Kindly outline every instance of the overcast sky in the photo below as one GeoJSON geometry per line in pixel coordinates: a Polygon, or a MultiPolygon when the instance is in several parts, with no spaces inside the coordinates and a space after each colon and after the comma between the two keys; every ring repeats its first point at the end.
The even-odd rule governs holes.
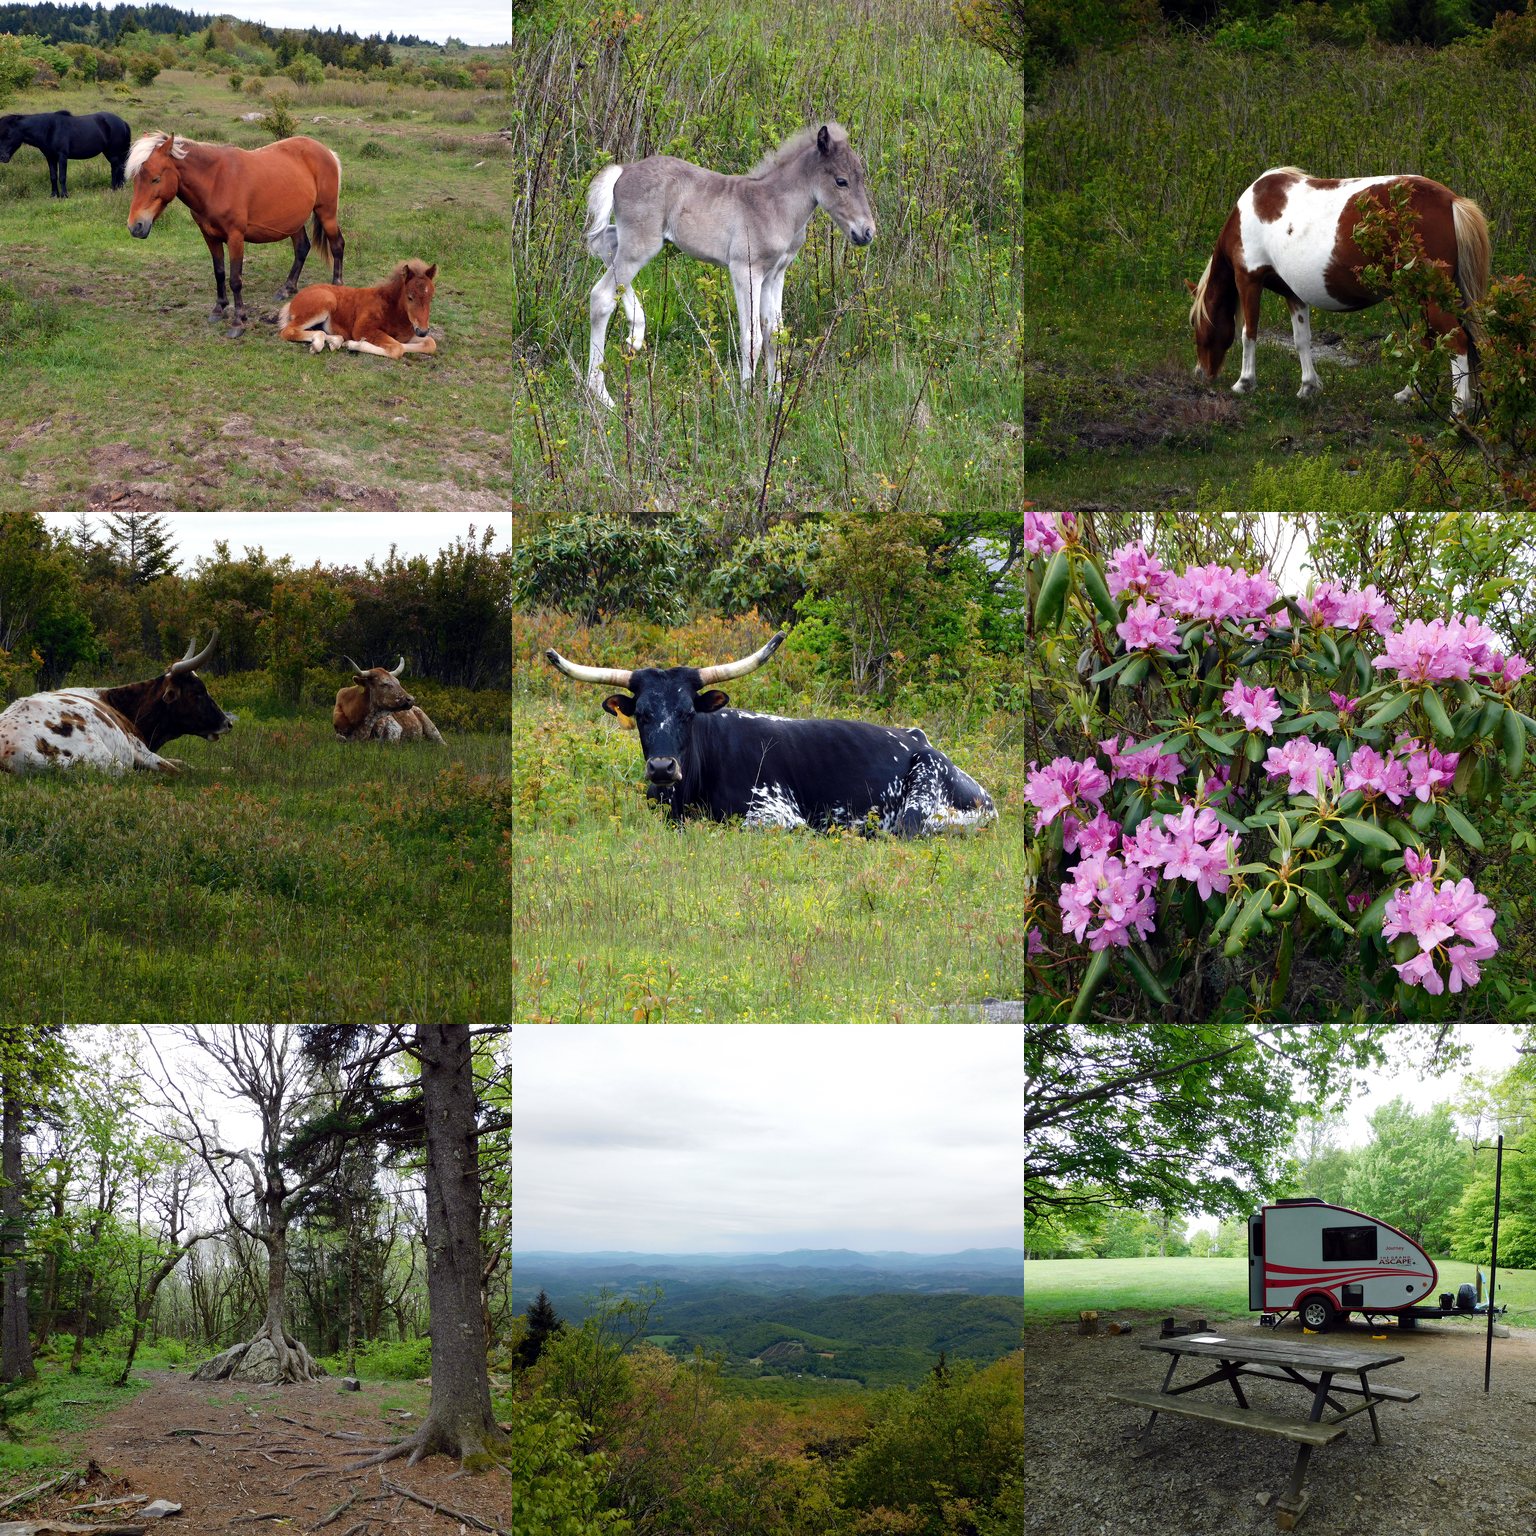
{"type": "Polygon", "coordinates": [[[944,1253],[970,1247],[1021,1246],[1022,1032],[1015,1026],[696,1025],[692,1026],[528,1026],[513,1032],[514,1250],[756,1253],[814,1246],[944,1253]]]}
{"type": "Polygon", "coordinates": [[[440,44],[452,36],[465,43],[506,43],[510,41],[511,7],[509,0],[448,0],[428,6],[404,4],[401,0],[331,0],[318,15],[313,4],[295,0],[236,0],[227,10],[189,6],[202,14],[225,14],[279,28],[288,27],[306,30],[313,25],[325,31],[337,27],[363,35],[395,33],[402,36],[414,35],[440,44]]]}
{"type": "MultiPolygon", "coordinates": [[[[342,512],[167,512],[160,514],[174,537],[180,570],[189,574],[199,556],[212,556],[215,541],[227,540],[236,557],[247,547],[262,546],[271,558],[289,553],[300,567],[315,563],[361,565],[371,556],[382,563],[393,542],[403,557],[420,554],[433,557],[457,536],[466,536],[472,522],[478,530],[490,525],[498,528],[500,548],[510,543],[510,515],[418,512],[342,512]]],[[[77,520],[74,513],[42,513],[45,522],[57,531],[72,530],[77,520]]],[[[99,536],[104,520],[95,515],[90,519],[99,536]]]]}

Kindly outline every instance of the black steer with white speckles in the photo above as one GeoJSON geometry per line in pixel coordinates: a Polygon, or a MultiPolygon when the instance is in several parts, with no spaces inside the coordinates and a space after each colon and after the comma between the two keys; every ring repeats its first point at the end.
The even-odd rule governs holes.
{"type": "Polygon", "coordinates": [[[746,659],[700,669],[690,667],[623,669],[591,667],[572,663],[550,649],[545,656],[554,667],[577,681],[613,685],[629,691],[605,698],[603,708],[640,732],[649,795],[665,804],[675,819],[696,808],[717,821],[740,817],[749,825],[832,827],[867,824],[904,836],[982,826],[996,819],[995,807],[989,793],[930,744],[922,730],[851,721],[786,719],[728,708],[728,695],[708,685],[745,675],[763,664],[785,639],[782,632],[746,659]]]}

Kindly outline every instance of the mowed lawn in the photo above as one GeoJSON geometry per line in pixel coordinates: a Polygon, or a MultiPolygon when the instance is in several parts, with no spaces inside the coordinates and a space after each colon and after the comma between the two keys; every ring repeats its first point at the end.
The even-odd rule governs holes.
{"type": "Polygon", "coordinates": [[[340,743],[317,715],[264,720],[241,708],[239,724],[218,743],[183,738],[168,749],[189,765],[179,778],[138,772],[118,781],[83,771],[26,779],[0,775],[0,912],[0,1015],[73,1022],[506,1019],[513,1009],[508,970],[508,848],[511,820],[510,742],[505,734],[449,734],[443,747],[417,744],[392,748],[340,743]]]}
{"type": "Polygon", "coordinates": [[[1023,971],[1026,823],[1016,745],[984,734],[958,735],[924,718],[932,739],[992,791],[1002,813],[996,826],[972,833],[909,840],[756,828],[692,820],[675,827],[646,795],[636,735],[615,728],[596,697],[515,701],[512,963],[517,1018],[525,1020],[906,1021],[975,1018],[983,998],[1020,998],[1036,990],[1023,971]]]}
{"type": "MultiPolygon", "coordinates": [[[[1247,1315],[1247,1258],[1178,1258],[1031,1260],[1025,1264],[1025,1314],[1028,1321],[1047,1322],[1073,1317],[1082,1309],[1166,1314],[1172,1308],[1195,1309],[1216,1316],[1247,1315]]],[[[1506,1322],[1519,1326],[1536,1326],[1536,1270],[1501,1270],[1498,1275],[1499,1300],[1510,1307],[1506,1322]]],[[[1474,1282],[1475,1265],[1437,1257],[1438,1290],[1454,1293],[1462,1282],[1474,1282]]],[[[1486,1282],[1488,1265],[1481,1266],[1486,1282]]]]}
{"type": "MultiPolygon", "coordinates": [[[[185,205],[173,202],[144,242],[126,232],[131,190],[112,191],[105,159],[71,162],[68,201],[51,200],[43,155],[27,146],[0,170],[0,354],[5,358],[0,434],[0,506],[155,508],[307,507],[493,509],[510,494],[501,454],[511,417],[507,246],[510,191],[501,97],[492,91],[427,91],[343,81],[303,88],[275,79],[267,90],[288,89],[299,130],[334,149],[343,165],[340,207],[348,284],[379,283],[401,261],[414,256],[440,264],[432,321],[440,352],[403,361],[309,349],[280,341],[267,317],[294,255],[289,242],[246,247],[247,334],[233,341],[207,319],[215,294],[209,252],[185,205]]],[[[222,78],[168,70],[145,89],[85,88],[21,92],[7,110],[109,110],[127,119],[135,137],[153,128],[254,149],[272,140],[262,125],[240,120],[264,101],[231,91],[222,78]]],[[[330,264],[312,249],[301,282],[330,281],[330,264]]]]}

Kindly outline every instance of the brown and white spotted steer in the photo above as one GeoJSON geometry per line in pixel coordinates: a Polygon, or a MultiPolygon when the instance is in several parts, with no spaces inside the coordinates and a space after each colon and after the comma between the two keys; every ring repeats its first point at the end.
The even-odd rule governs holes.
{"type": "Polygon", "coordinates": [[[84,765],[118,776],[131,769],[178,773],[186,764],[160,755],[160,748],[178,736],[197,735],[213,741],[229,731],[235,720],[216,704],[195,670],[212,651],[218,632],[215,628],[205,649],[197,652],[195,639],[182,657],[156,679],[109,688],[76,688],[22,697],[0,713],[0,771],[19,775],[84,765]]]}
{"type": "MultiPolygon", "coordinates": [[[[1309,308],[1341,312],[1368,308],[1386,296],[1363,275],[1370,264],[1355,239],[1356,226],[1367,209],[1388,204],[1396,187],[1405,191],[1425,257],[1452,277],[1463,303],[1461,314],[1430,306],[1425,315],[1427,339],[1443,336],[1450,350],[1457,410],[1469,406],[1479,324],[1474,307],[1486,296],[1491,260],[1488,226],[1478,204],[1420,175],[1393,175],[1342,179],[1314,177],[1292,166],[1268,171],[1242,193],[1228,218],[1194,293],[1190,316],[1201,371],[1214,380],[1235,337],[1237,310],[1242,314],[1242,368],[1232,388],[1239,395],[1254,389],[1261,295],[1266,289],[1279,294],[1288,304],[1302,376],[1299,394],[1303,399],[1321,390],[1312,355],[1309,308]]],[[[1406,403],[1415,393],[1410,383],[1395,398],[1406,403]]]]}
{"type": "Polygon", "coordinates": [[[378,667],[363,669],[351,657],[346,658],[354,669],[353,685],[338,691],[333,712],[333,725],[338,737],[348,741],[407,741],[424,740],[441,743],[442,737],[430,719],[398,681],[406,660],[401,655],[394,670],[378,667]]]}

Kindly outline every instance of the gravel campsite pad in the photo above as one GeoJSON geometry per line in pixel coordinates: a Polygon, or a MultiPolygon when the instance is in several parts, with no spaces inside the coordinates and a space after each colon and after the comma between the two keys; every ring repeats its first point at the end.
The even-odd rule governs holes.
{"type": "MultiPolygon", "coordinates": [[[[1161,1318],[1106,1312],[1100,1327],[1115,1318],[1135,1324],[1127,1335],[1078,1336],[1076,1321],[1033,1326],[1026,1333],[1026,1494],[1035,1536],[1255,1536],[1276,1531],[1275,1515],[1258,1497],[1283,1493],[1296,1455],[1292,1443],[1203,1421],[1162,1416],[1140,1444],[1135,1440],[1147,1416],[1134,1406],[1107,1399],[1110,1390],[1157,1390],[1170,1356],[1139,1347],[1158,1336],[1161,1318]]],[[[1378,1412],[1384,1444],[1374,1445],[1367,1416],[1352,1418],[1346,1435],[1314,1453],[1305,1486],[1311,1502],[1297,1530],[1315,1536],[1530,1536],[1536,1529],[1536,1330],[1512,1328],[1494,1343],[1492,1392],[1483,1396],[1484,1330],[1480,1324],[1432,1323],[1404,1332],[1354,1322],[1308,1342],[1346,1344],[1405,1356],[1371,1377],[1375,1384],[1420,1391],[1416,1403],[1386,1403],[1378,1412]]],[[[1311,1404],[1301,1387],[1244,1378],[1244,1391],[1254,1408],[1303,1418],[1311,1404]]],[[[1259,1333],[1256,1317],[1220,1320],[1207,1313],[1213,1331],[1240,1339],[1259,1333]]],[[[1218,1383],[1190,1399],[1232,1403],[1230,1389],[1218,1383]]],[[[1173,1382],[1192,1380],[1204,1361],[1183,1360],[1173,1382]]],[[[1294,1320],[1267,1337],[1301,1340],[1294,1320]]]]}
{"type": "Polygon", "coordinates": [[[251,1532],[312,1529],[356,1491],[353,1503],[325,1528],[338,1536],[363,1524],[356,1536],[453,1536],[469,1527],[393,1492],[379,1500],[384,1481],[483,1522],[482,1530],[510,1525],[510,1488],[504,1475],[458,1476],[458,1463],[436,1455],[407,1470],[403,1458],[366,1471],[346,1472],[345,1466],[405,1436],[427,1411],[428,1390],[410,1383],[364,1381],[361,1392],[342,1394],[336,1377],[312,1384],[265,1387],[226,1382],[200,1383],[181,1373],[149,1369],[152,1386],[83,1434],[78,1445],[80,1466],[91,1458],[109,1475],[72,1497],[49,1499],[27,1509],[26,1518],[63,1515],[71,1504],[134,1493],[181,1503],[183,1512],[160,1527],[165,1536],[201,1536],[227,1528],[251,1532]]]}

